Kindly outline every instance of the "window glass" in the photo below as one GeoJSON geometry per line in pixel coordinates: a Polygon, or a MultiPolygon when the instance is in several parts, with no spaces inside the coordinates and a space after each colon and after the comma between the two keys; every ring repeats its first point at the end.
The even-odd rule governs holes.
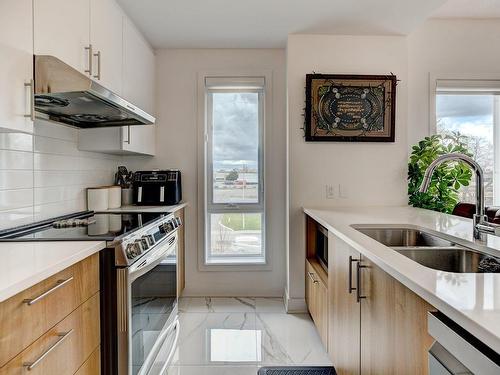
{"type": "Polygon", "coordinates": [[[265,264],[265,218],[263,176],[263,105],[264,87],[254,87],[248,88],[232,86],[230,80],[225,79],[223,88],[212,84],[207,90],[207,102],[206,154],[205,166],[206,176],[205,245],[205,264],[265,264]]]}

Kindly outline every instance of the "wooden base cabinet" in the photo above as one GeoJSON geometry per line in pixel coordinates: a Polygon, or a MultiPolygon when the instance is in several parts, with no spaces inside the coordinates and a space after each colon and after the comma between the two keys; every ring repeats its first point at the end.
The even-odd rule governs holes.
{"type": "Polygon", "coordinates": [[[71,375],[77,373],[81,375],[97,375],[101,372],[99,367],[100,323],[99,262],[98,253],[91,256],[20,293],[0,303],[0,375],[35,374],[44,374],[71,375]]]}
{"type": "Polygon", "coordinates": [[[330,233],[329,237],[328,332],[328,352],[339,375],[424,375],[428,375],[427,352],[434,340],[427,334],[427,312],[435,310],[433,307],[344,242],[330,233]]]}
{"type": "Polygon", "coordinates": [[[329,282],[328,289],[329,297],[328,302],[329,306],[328,351],[338,375],[357,375],[360,371],[360,331],[361,327],[360,314],[360,304],[357,302],[353,282],[352,268],[355,264],[355,260],[359,258],[360,254],[348,246],[345,242],[341,241],[329,233],[329,273],[329,282]]]}
{"type": "Polygon", "coordinates": [[[429,304],[364,257],[361,257],[361,291],[362,295],[361,308],[361,374],[372,375],[382,374],[387,375],[428,375],[428,367],[427,352],[434,341],[427,331],[427,312],[436,310],[429,304]]]}

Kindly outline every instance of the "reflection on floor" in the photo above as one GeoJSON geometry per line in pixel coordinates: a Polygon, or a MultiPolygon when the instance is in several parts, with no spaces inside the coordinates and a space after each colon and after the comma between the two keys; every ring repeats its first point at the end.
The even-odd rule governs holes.
{"type": "Polygon", "coordinates": [[[168,375],[256,375],[259,367],[267,365],[332,365],[308,314],[285,314],[282,300],[278,298],[210,298],[182,298],[179,304],[180,322],[180,333],[178,346],[168,375]]]}

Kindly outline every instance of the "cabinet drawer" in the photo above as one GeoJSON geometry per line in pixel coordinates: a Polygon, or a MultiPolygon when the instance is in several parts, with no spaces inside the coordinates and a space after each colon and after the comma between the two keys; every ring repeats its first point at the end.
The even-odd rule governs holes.
{"type": "Polygon", "coordinates": [[[99,261],[98,254],[95,254],[5,301],[0,304],[0,367],[6,363],[59,322],[99,290],[99,261]]]}
{"type": "Polygon", "coordinates": [[[100,346],[94,350],[90,356],[75,374],[76,375],[99,375],[100,373],[100,346]]]}
{"type": "Polygon", "coordinates": [[[17,375],[29,373],[34,375],[41,374],[73,375],[98,346],[100,339],[99,316],[99,293],[96,293],[82,305],[23,351],[0,369],[0,375],[17,375]]]}

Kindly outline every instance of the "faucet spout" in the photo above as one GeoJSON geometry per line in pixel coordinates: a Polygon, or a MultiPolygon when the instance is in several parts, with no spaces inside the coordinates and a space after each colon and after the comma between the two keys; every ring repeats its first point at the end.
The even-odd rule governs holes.
{"type": "Polygon", "coordinates": [[[425,171],[423,179],[418,192],[426,192],[430,185],[432,176],[436,168],[443,163],[449,161],[461,161],[465,163],[474,171],[476,179],[476,212],[474,216],[474,238],[479,239],[485,239],[477,225],[488,225],[485,214],[484,199],[484,174],[480,165],[472,158],[462,153],[449,153],[439,157],[432,162],[425,171]]]}

